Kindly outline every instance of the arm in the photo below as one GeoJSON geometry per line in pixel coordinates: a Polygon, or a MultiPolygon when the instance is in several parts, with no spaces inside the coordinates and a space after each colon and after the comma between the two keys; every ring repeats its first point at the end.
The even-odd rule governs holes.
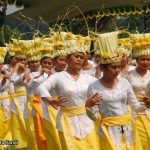
{"type": "Polygon", "coordinates": [[[127,80],[127,86],[126,84],[127,90],[127,99],[129,104],[134,111],[138,113],[139,112],[141,112],[148,109],[145,105],[141,105],[139,101],[137,99],[135,95],[131,86],[127,80]]]}

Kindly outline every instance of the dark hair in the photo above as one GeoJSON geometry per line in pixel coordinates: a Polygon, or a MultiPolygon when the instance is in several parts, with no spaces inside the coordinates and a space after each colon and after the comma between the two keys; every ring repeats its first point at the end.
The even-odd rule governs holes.
{"type": "Polygon", "coordinates": [[[41,62],[45,59],[47,58],[51,58],[52,59],[51,57],[46,56],[44,57],[40,60],[41,62]]]}
{"type": "Polygon", "coordinates": [[[101,64],[100,62],[100,67],[106,68],[107,70],[107,66],[111,64],[101,64]]]}

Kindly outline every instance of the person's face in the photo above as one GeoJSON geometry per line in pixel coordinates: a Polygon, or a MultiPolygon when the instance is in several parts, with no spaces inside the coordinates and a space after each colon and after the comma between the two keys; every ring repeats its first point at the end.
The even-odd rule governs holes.
{"type": "Polygon", "coordinates": [[[141,70],[145,70],[145,71],[149,69],[150,67],[150,56],[141,56],[137,58],[136,61],[138,66],[141,70]]]}
{"type": "Polygon", "coordinates": [[[128,63],[128,57],[125,55],[122,56],[121,65],[123,66],[128,63]]]}
{"type": "Polygon", "coordinates": [[[119,74],[121,70],[121,62],[116,62],[114,63],[108,64],[107,66],[102,68],[102,70],[104,74],[104,76],[108,76],[106,77],[113,79],[117,78],[117,77],[119,74]]]}
{"type": "Polygon", "coordinates": [[[100,55],[96,55],[98,54],[94,55],[95,60],[96,64],[99,64],[100,62],[100,55]]]}
{"type": "Polygon", "coordinates": [[[4,63],[0,62],[0,73],[2,70],[3,64],[4,63]]]}
{"type": "Polygon", "coordinates": [[[42,68],[46,68],[50,70],[51,70],[52,67],[53,69],[53,64],[54,66],[52,59],[53,58],[48,57],[46,58],[44,58],[41,62],[41,64],[42,68]]]}
{"type": "Polygon", "coordinates": [[[17,62],[17,58],[14,56],[13,55],[10,59],[10,62],[14,64],[18,63],[17,62]]]}
{"type": "Polygon", "coordinates": [[[40,65],[40,61],[30,61],[32,62],[28,62],[29,67],[32,72],[34,72],[38,71],[40,65]]]}
{"type": "Polygon", "coordinates": [[[80,70],[82,67],[84,62],[85,56],[83,53],[77,53],[73,54],[72,53],[69,57],[68,55],[68,67],[73,68],[75,70],[80,70]]]}
{"type": "Polygon", "coordinates": [[[54,64],[56,69],[60,71],[63,71],[65,68],[67,64],[67,60],[66,56],[58,56],[58,57],[54,59],[54,64]]]}
{"type": "Polygon", "coordinates": [[[20,63],[24,64],[26,67],[27,63],[27,59],[25,58],[17,58],[17,62],[20,63]]]}

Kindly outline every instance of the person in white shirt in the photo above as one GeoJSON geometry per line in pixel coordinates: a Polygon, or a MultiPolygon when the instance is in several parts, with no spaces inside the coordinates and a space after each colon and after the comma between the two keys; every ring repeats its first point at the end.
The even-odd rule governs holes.
{"type": "MultiPolygon", "coordinates": [[[[132,42],[133,48],[133,53],[136,59],[137,67],[133,70],[128,73],[128,79],[130,83],[137,98],[142,105],[144,100],[145,94],[145,90],[147,85],[150,80],[150,70],[148,70],[150,66],[150,52],[149,45],[143,45],[144,42],[150,39],[150,34],[148,33],[146,34],[131,34],[130,36],[133,43],[132,42]]],[[[150,141],[150,134],[149,130],[150,122],[150,109],[149,109],[142,112],[137,113],[133,112],[132,114],[136,128],[138,129],[138,133],[140,137],[143,149],[145,150],[149,150],[150,149],[150,145],[148,144],[150,141]]]]}
{"type": "MultiPolygon", "coordinates": [[[[10,99],[8,91],[10,83],[9,77],[11,76],[9,75],[5,75],[1,72],[3,72],[3,69],[4,59],[7,51],[6,51],[5,47],[0,47],[0,139],[1,141],[12,140],[11,129],[11,125],[10,121],[11,123],[10,106],[10,99]]],[[[9,149],[9,145],[5,145],[1,144],[0,147],[0,149],[9,149]]]]}
{"type": "MultiPolygon", "coordinates": [[[[60,108],[57,114],[56,125],[57,131],[58,129],[62,149],[68,150],[73,149],[91,149],[95,150],[100,149],[100,143],[97,135],[96,134],[94,123],[92,122],[86,114],[85,107],[87,92],[88,85],[96,80],[97,79],[87,74],[83,75],[79,71],[82,67],[84,60],[85,54],[84,56],[85,51],[84,46],[80,46],[77,41],[72,37],[75,35],[70,35],[71,38],[68,45],[66,47],[68,66],[66,70],[59,73],[57,73],[51,76],[38,87],[39,92],[43,100],[48,101],[51,106],[55,107],[60,106],[60,108]],[[51,94],[51,90],[55,90],[57,96],[56,98],[52,98],[51,94]]],[[[67,37],[68,33],[66,33],[67,37]]]]}
{"type": "Polygon", "coordinates": [[[141,147],[140,142],[138,136],[134,133],[134,129],[132,128],[131,119],[130,115],[128,111],[127,104],[128,103],[134,111],[139,112],[149,109],[145,106],[140,104],[137,100],[131,86],[128,81],[124,78],[118,77],[121,70],[121,66],[122,54],[117,46],[117,40],[118,32],[112,32],[110,33],[106,33],[98,35],[98,39],[100,44],[102,44],[101,47],[102,54],[100,58],[101,66],[103,73],[103,77],[90,85],[88,89],[88,95],[89,97],[86,104],[87,109],[87,113],[93,120],[97,119],[97,114],[100,113],[101,117],[101,121],[99,127],[98,133],[100,137],[101,145],[101,150],[128,150],[126,149],[133,150],[140,149],[141,147]],[[101,101],[98,96],[103,96],[101,101]],[[90,95],[95,95],[94,97],[90,95]],[[110,45],[111,42],[111,47],[110,45]]]}

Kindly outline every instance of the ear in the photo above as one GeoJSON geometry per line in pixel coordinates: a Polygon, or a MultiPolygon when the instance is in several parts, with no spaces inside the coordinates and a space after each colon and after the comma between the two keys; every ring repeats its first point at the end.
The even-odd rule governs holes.
{"type": "Polygon", "coordinates": [[[105,67],[102,65],[100,65],[101,72],[102,71],[104,71],[105,67]]]}

